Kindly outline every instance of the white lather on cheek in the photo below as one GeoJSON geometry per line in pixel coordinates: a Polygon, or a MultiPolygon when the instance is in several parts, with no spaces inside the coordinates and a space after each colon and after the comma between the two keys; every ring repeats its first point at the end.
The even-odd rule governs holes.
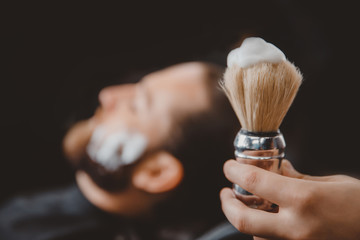
{"type": "Polygon", "coordinates": [[[98,150],[99,146],[105,137],[105,132],[106,134],[105,128],[101,126],[98,126],[93,132],[90,140],[87,146],[86,150],[89,156],[93,159],[95,158],[98,150]]]}
{"type": "Polygon", "coordinates": [[[286,60],[284,53],[274,45],[265,41],[262,38],[253,37],[245,39],[240,47],[233,50],[228,54],[227,61],[227,67],[237,66],[243,68],[251,67],[256,64],[264,62],[273,63],[278,63],[286,60]]]}
{"type": "Polygon", "coordinates": [[[127,142],[124,145],[121,157],[124,164],[129,164],[133,162],[140,157],[140,156],[145,150],[147,146],[147,139],[141,134],[137,133],[133,133],[129,138],[127,142]]]}
{"type": "Polygon", "coordinates": [[[118,131],[105,136],[106,134],[105,130],[101,126],[100,128],[95,130],[89,143],[87,149],[90,158],[102,165],[105,169],[110,170],[115,170],[119,167],[123,165],[127,165],[132,163],[138,159],[142,155],[146,148],[147,144],[147,139],[143,135],[139,133],[135,133],[123,130],[124,131],[118,131]]]}
{"type": "Polygon", "coordinates": [[[118,152],[127,139],[127,135],[124,131],[119,133],[115,133],[108,136],[107,136],[98,149],[95,155],[95,160],[102,165],[110,170],[116,168],[121,165],[121,160],[119,155],[118,152]]]}

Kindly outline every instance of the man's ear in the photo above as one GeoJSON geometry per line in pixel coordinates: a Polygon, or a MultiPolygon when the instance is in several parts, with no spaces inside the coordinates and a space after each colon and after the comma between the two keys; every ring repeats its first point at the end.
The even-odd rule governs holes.
{"type": "Polygon", "coordinates": [[[165,151],[159,151],[152,154],[147,157],[135,168],[134,173],[132,177],[132,182],[135,187],[144,191],[151,193],[160,193],[164,192],[169,191],[175,188],[179,185],[183,178],[183,166],[181,162],[171,154],[165,151]]]}

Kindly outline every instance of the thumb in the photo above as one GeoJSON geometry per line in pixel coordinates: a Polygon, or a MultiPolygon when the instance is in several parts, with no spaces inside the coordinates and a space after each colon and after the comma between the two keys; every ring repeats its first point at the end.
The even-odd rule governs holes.
{"type": "Polygon", "coordinates": [[[352,179],[351,177],[343,175],[319,176],[312,176],[305,174],[300,173],[296,170],[294,168],[291,163],[287,160],[283,160],[281,164],[281,166],[280,171],[283,176],[287,176],[288,177],[302,179],[314,181],[322,181],[326,182],[333,181],[348,181],[352,179]]]}
{"type": "Polygon", "coordinates": [[[296,178],[304,178],[305,176],[305,175],[298,172],[288,160],[284,159],[281,164],[281,171],[282,175],[289,177],[296,178]]]}

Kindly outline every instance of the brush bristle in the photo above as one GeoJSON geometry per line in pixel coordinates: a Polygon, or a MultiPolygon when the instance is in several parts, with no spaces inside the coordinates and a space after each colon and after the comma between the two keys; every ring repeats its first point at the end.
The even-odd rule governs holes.
{"type": "Polygon", "coordinates": [[[258,132],[270,132],[278,130],[282,121],[285,116],[295,97],[302,82],[302,74],[294,65],[287,61],[276,64],[268,63],[260,63],[248,68],[242,68],[237,66],[233,66],[226,69],[221,85],[227,96],[243,128],[249,131],[258,132]]]}

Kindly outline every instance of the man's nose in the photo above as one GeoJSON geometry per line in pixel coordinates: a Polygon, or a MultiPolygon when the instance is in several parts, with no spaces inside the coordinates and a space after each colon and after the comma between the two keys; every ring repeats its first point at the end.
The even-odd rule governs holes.
{"type": "Polygon", "coordinates": [[[107,87],[101,90],[98,97],[102,108],[105,110],[111,110],[117,107],[119,104],[124,103],[134,97],[135,91],[135,85],[133,84],[122,84],[124,85],[120,85],[107,87]]]}

